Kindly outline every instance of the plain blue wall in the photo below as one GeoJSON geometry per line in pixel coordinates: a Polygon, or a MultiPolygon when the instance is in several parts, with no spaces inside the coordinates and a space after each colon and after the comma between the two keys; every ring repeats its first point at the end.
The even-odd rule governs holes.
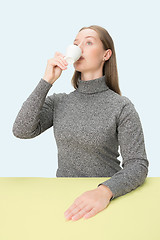
{"type": "MultiPolygon", "coordinates": [[[[107,29],[113,40],[115,47],[119,77],[119,83],[122,95],[126,96],[133,102],[141,120],[144,133],[147,156],[150,163],[148,177],[160,177],[159,144],[159,125],[160,121],[159,104],[160,100],[159,93],[160,84],[159,71],[160,41],[159,24],[160,20],[159,13],[159,1],[105,1],[83,1],[51,1],[47,0],[43,1],[15,1],[2,1],[0,19],[1,24],[0,53],[1,85],[0,104],[1,108],[0,127],[0,177],[56,177],[57,161],[57,148],[53,133],[53,128],[49,129],[34,139],[18,139],[12,133],[12,127],[15,119],[23,103],[34,89],[44,74],[48,59],[53,57],[55,52],[58,51],[64,54],[68,45],[72,43],[79,30],[84,26],[95,25],[99,25],[107,29]]],[[[68,93],[74,90],[71,84],[71,80],[74,70],[73,65],[69,65],[68,70],[63,71],[59,79],[55,82],[53,87],[49,90],[48,95],[55,93],[64,92],[68,93]]]]}

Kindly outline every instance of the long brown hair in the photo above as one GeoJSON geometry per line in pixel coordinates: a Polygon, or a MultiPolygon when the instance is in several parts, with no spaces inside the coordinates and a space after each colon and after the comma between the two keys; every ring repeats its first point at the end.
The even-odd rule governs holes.
{"type": "MultiPolygon", "coordinates": [[[[109,88],[115,92],[122,96],[122,94],[119,87],[118,74],[116,59],[116,57],[113,40],[112,39],[107,30],[100,26],[96,25],[92,25],[88,27],[84,27],[79,30],[79,32],[84,29],[91,29],[95,30],[98,34],[101,41],[103,45],[104,50],[111,49],[112,53],[111,57],[106,61],[104,62],[103,69],[103,75],[105,75],[106,79],[106,83],[109,88]]],[[[72,78],[71,83],[76,90],[78,86],[77,84],[78,78],[80,76],[81,72],[75,70],[75,71],[72,78]]]]}

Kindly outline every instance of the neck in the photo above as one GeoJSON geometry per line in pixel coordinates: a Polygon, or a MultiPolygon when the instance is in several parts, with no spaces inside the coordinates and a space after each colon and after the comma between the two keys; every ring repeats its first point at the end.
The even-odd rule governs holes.
{"type": "Polygon", "coordinates": [[[90,72],[88,73],[81,73],[81,76],[80,77],[82,81],[89,81],[90,80],[99,78],[103,76],[102,72],[98,72],[92,73],[94,72],[90,72]]]}
{"type": "Polygon", "coordinates": [[[97,93],[105,91],[109,89],[109,88],[106,83],[106,78],[104,74],[103,76],[102,76],[98,78],[87,80],[86,81],[82,80],[81,79],[79,75],[77,83],[78,86],[77,91],[85,94],[97,93]]]}

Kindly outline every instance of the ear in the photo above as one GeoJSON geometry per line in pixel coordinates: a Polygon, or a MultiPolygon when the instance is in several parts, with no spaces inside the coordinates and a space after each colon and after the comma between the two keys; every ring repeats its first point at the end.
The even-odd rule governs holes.
{"type": "Polygon", "coordinates": [[[103,57],[105,60],[105,61],[109,59],[110,58],[112,54],[112,50],[111,49],[107,49],[103,57]]]}

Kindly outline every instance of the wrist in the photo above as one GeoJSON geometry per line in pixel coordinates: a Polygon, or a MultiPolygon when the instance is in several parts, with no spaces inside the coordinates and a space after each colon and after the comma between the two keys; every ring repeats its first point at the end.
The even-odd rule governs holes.
{"type": "Polygon", "coordinates": [[[50,81],[43,77],[42,79],[51,84],[52,84],[54,83],[50,81]]]}
{"type": "Polygon", "coordinates": [[[48,77],[44,75],[42,79],[51,84],[52,84],[56,81],[52,79],[52,80],[48,78],[48,77]]]}
{"type": "Polygon", "coordinates": [[[109,198],[111,199],[113,195],[112,191],[106,186],[102,184],[103,185],[101,185],[97,188],[99,189],[106,193],[109,198]]]}

